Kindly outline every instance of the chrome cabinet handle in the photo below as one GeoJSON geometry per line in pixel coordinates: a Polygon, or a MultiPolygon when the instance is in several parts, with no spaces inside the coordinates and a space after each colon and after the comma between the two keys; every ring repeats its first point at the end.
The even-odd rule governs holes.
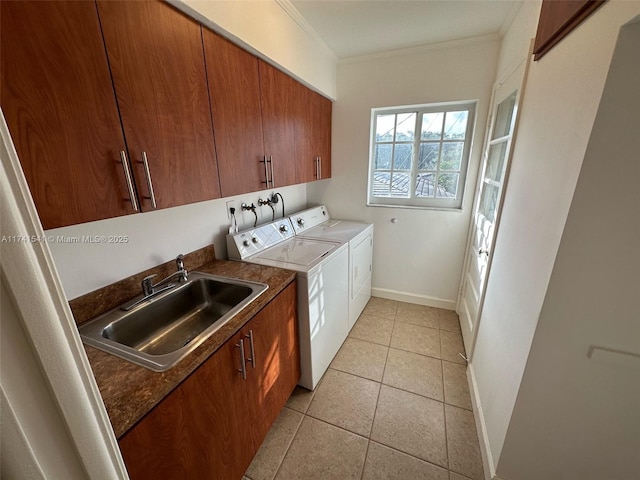
{"type": "Polygon", "coordinates": [[[269,161],[271,173],[271,188],[275,188],[274,175],[273,164],[272,157],[273,156],[269,155],[269,161]]]}
{"type": "Polygon", "coordinates": [[[320,156],[318,157],[319,161],[319,179],[322,179],[322,157],[320,156]]]}
{"type": "Polygon", "coordinates": [[[148,161],[146,152],[143,151],[141,154],[143,166],[144,166],[145,173],[147,185],[150,196],[146,198],[150,199],[153,207],[155,210],[157,207],[157,205],[151,178],[148,161]]]}
{"type": "Polygon", "coordinates": [[[264,163],[264,167],[265,181],[261,183],[265,183],[267,189],[270,188],[269,183],[268,163],[267,156],[265,155],[260,163],[264,163]]]}
{"type": "Polygon", "coordinates": [[[249,330],[249,334],[244,336],[246,337],[244,338],[249,338],[250,342],[250,349],[251,357],[247,359],[251,362],[252,366],[252,368],[256,369],[255,358],[254,341],[253,334],[252,330],[249,330]]]}
{"type": "Polygon", "coordinates": [[[128,189],[130,196],[130,200],[133,210],[137,212],[139,211],[139,209],[136,198],[129,167],[125,151],[120,151],[120,156],[128,189]]]}
{"type": "Polygon", "coordinates": [[[315,170],[315,177],[318,181],[319,179],[319,158],[317,155],[315,158],[314,156],[315,170]]]}
{"type": "Polygon", "coordinates": [[[245,361],[245,356],[244,343],[243,339],[240,339],[240,342],[234,345],[240,349],[240,353],[241,367],[237,371],[241,373],[244,381],[247,377],[247,373],[245,361]]]}

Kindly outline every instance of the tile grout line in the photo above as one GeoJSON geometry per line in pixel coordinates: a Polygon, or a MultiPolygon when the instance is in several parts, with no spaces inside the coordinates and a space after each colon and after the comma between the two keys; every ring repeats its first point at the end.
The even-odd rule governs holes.
{"type": "Polygon", "coordinates": [[[374,382],[409,393],[417,395],[422,397],[469,411],[473,411],[472,409],[466,408],[446,401],[444,390],[444,362],[454,365],[462,366],[466,367],[466,365],[422,354],[412,351],[373,342],[356,338],[356,340],[374,345],[387,347],[387,354],[385,360],[385,366],[383,369],[383,374],[380,381],[351,372],[343,370],[337,367],[329,365],[331,366],[327,367],[336,371],[374,382]],[[388,358],[391,349],[414,354],[423,357],[439,361],[441,362],[442,378],[442,386],[443,400],[441,400],[419,393],[402,388],[397,386],[384,383],[384,374],[386,370],[386,365],[388,358]]]}
{"type": "MultiPolygon", "coordinates": [[[[364,477],[365,468],[372,439],[371,438],[378,409],[382,385],[422,397],[442,404],[444,421],[445,444],[447,453],[447,467],[433,463],[400,450],[381,442],[378,442],[385,447],[408,456],[417,460],[444,469],[449,475],[453,472],[450,468],[449,445],[447,433],[446,414],[446,405],[469,411],[468,409],[446,403],[444,391],[445,386],[444,363],[445,361],[454,365],[461,365],[454,362],[442,359],[395,347],[391,347],[391,341],[397,323],[408,323],[397,319],[398,310],[401,302],[396,301],[393,319],[385,317],[379,317],[375,315],[367,314],[373,317],[393,321],[393,325],[388,345],[380,344],[373,341],[360,339],[355,337],[348,336],[354,339],[374,345],[387,347],[382,374],[380,381],[375,380],[338,369],[330,366],[333,370],[359,378],[375,382],[379,384],[379,389],[376,401],[376,405],[370,431],[367,437],[313,416],[307,413],[313,401],[313,396],[304,412],[300,412],[287,406],[283,407],[302,415],[302,419],[293,434],[285,452],[272,479],[275,479],[279,473],[303,422],[308,418],[313,419],[348,433],[367,439],[367,446],[361,471],[360,480],[364,477]],[[384,377],[391,348],[402,351],[441,361],[442,383],[442,402],[436,399],[387,384],[383,383],[384,377]]],[[[442,338],[439,332],[443,331],[438,320],[438,326],[434,329],[438,330],[440,339],[440,352],[442,357],[442,338]]],[[[456,333],[460,336],[460,332],[453,332],[449,330],[443,330],[452,333],[456,333]]],[[[320,382],[317,387],[319,389],[321,382],[320,382]]],[[[422,326],[422,325],[411,324],[411,325],[422,326]]],[[[245,476],[251,480],[251,477],[245,476]]]]}
{"type": "MultiPolygon", "coordinates": [[[[371,427],[368,438],[367,449],[365,455],[364,462],[362,466],[362,471],[360,477],[361,480],[364,478],[365,469],[367,461],[369,449],[372,441],[371,438],[373,431],[375,423],[376,416],[378,411],[378,406],[382,388],[383,384],[384,374],[385,373],[390,349],[390,346],[387,347],[382,375],[379,385],[378,395],[376,399],[376,404],[372,420],[371,427]]],[[[393,335],[393,331],[395,328],[395,315],[394,313],[393,324],[391,334],[389,341],[390,342],[393,335]]],[[[397,305],[396,308],[397,311],[397,305]]]]}
{"type": "MultiPolygon", "coordinates": [[[[286,457],[301,426],[307,414],[302,412],[303,417],[297,427],[294,434],[293,434],[284,454],[271,480],[275,480],[275,479],[280,471],[286,457]]],[[[302,413],[285,406],[284,408],[288,408],[293,411],[297,413],[302,413]]]]}
{"type": "MultiPolygon", "coordinates": [[[[446,408],[446,404],[447,403],[443,402],[443,412],[444,428],[445,446],[447,454],[447,470],[449,474],[449,479],[451,476],[451,469],[450,471],[451,463],[449,451],[449,446],[447,424],[446,408]]],[[[444,364],[441,360],[441,364],[443,383],[443,398],[446,402],[446,400],[444,391],[445,387],[444,364]]]]}

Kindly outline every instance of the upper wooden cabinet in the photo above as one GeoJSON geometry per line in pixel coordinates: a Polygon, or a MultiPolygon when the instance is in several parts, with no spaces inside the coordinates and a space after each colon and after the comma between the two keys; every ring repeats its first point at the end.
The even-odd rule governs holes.
{"type": "Polygon", "coordinates": [[[321,179],[327,179],[331,177],[331,167],[332,163],[331,156],[331,136],[332,114],[332,102],[328,99],[316,93],[316,118],[315,120],[317,141],[319,146],[318,150],[320,159],[320,167],[321,179]]]}
{"type": "Polygon", "coordinates": [[[261,100],[262,121],[264,137],[264,150],[270,161],[269,169],[270,175],[268,188],[275,187],[280,187],[297,183],[297,159],[295,153],[297,123],[301,121],[297,102],[298,88],[298,83],[292,78],[263,61],[259,59],[259,69],[261,100]]]}
{"type": "Polygon", "coordinates": [[[44,228],[47,229],[134,213],[119,152],[126,150],[95,6],[92,2],[4,2],[0,4],[1,34],[1,71],[0,102],[19,158],[44,228]]]}
{"type": "Polygon", "coordinates": [[[331,101],[302,85],[298,83],[297,96],[297,105],[300,121],[296,123],[296,142],[297,178],[298,184],[323,179],[330,178],[331,174],[331,121],[332,105],[331,101]]]}
{"type": "Polygon", "coordinates": [[[220,191],[210,111],[200,25],[161,1],[100,1],[97,4],[114,85],[130,157],[138,187],[143,210],[154,209],[151,200],[153,190],[158,208],[181,205],[220,197],[220,191]],[[148,161],[148,168],[143,162],[145,154],[148,161]]]}
{"type": "Polygon", "coordinates": [[[0,1],[1,105],[44,229],[48,229],[125,215],[316,180],[330,177],[331,102],[270,65],[210,31],[162,1],[100,1],[58,1],[52,2],[0,1]]]}
{"type": "Polygon", "coordinates": [[[263,139],[260,98],[260,88],[257,58],[234,44],[207,29],[203,29],[203,38],[215,139],[222,196],[224,197],[259,190],[266,187],[263,139]]]}
{"type": "Polygon", "coordinates": [[[538,60],[581,23],[607,0],[543,0],[541,8],[537,32],[534,44],[534,60],[538,60]]]}
{"type": "Polygon", "coordinates": [[[229,196],[258,190],[308,182],[330,177],[331,101],[312,91],[290,77],[211,31],[203,28],[203,35],[208,78],[222,196],[229,196]]]}

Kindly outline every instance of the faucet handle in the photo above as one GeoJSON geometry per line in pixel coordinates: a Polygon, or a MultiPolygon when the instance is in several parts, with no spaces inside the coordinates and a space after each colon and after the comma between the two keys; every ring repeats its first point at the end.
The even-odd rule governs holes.
{"type": "Polygon", "coordinates": [[[186,282],[188,281],[188,273],[184,266],[184,256],[183,254],[179,254],[176,258],[176,262],[178,271],[179,274],[180,272],[180,280],[186,282]]]}
{"type": "Polygon", "coordinates": [[[147,296],[148,295],[152,294],[154,291],[153,279],[158,275],[155,274],[151,274],[150,276],[144,277],[142,281],[142,285],[143,295],[147,296]]]}

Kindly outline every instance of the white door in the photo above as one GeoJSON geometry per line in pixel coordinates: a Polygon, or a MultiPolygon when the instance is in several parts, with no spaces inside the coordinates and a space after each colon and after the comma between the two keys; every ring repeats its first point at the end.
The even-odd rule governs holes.
{"type": "Polygon", "coordinates": [[[504,190],[507,178],[511,149],[527,61],[523,61],[505,81],[500,83],[494,88],[492,104],[490,112],[488,133],[485,143],[481,175],[474,202],[474,214],[471,221],[468,246],[460,296],[458,302],[458,309],[467,358],[471,358],[484,297],[484,293],[492,256],[492,249],[498,225],[504,190]]]}

